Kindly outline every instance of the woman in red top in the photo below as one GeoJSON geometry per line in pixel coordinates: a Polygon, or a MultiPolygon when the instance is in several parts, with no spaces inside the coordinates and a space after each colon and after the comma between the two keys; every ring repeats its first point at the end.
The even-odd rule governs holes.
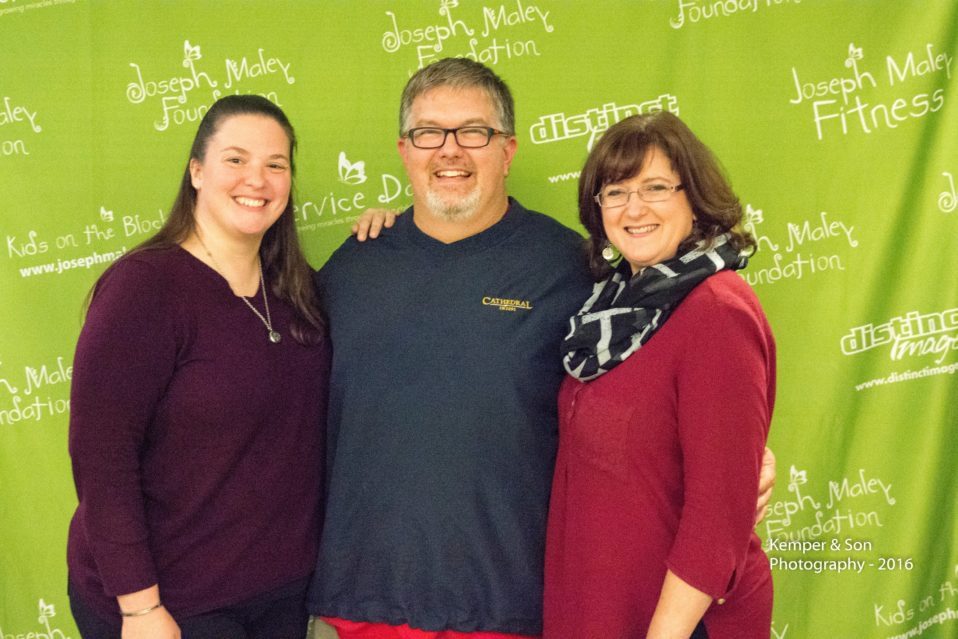
{"type": "Polygon", "coordinates": [[[711,153],[676,116],[665,112],[630,117],[610,128],[592,150],[579,182],[580,218],[589,233],[592,264],[601,281],[576,317],[564,345],[564,360],[568,373],[559,395],[560,441],[549,515],[546,565],[544,639],[701,637],[746,639],[770,636],[772,582],[768,562],[753,529],[755,496],[775,396],[775,345],[769,325],[754,293],[734,271],[744,267],[756,241],[741,228],[742,209],[711,153]]]}

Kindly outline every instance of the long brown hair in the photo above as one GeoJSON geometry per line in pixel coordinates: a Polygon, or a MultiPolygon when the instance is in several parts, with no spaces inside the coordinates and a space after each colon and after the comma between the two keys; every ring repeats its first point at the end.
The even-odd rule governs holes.
{"type": "Polygon", "coordinates": [[[593,148],[580,175],[578,196],[580,221],[589,233],[588,248],[590,265],[596,278],[604,277],[612,267],[600,256],[608,241],[603,226],[601,209],[594,197],[605,185],[627,179],[640,172],[648,151],[656,146],[665,153],[683,185],[696,220],[690,234],[678,247],[679,252],[687,251],[700,241],[712,239],[728,231],[731,235],[730,244],[739,251],[756,248],[756,241],[742,226],[742,207],[714,155],[677,116],[667,111],[635,115],[618,122],[607,130],[593,148]]]}
{"type": "MultiPolygon", "coordinates": [[[[264,234],[259,251],[265,279],[270,282],[272,292],[295,310],[291,333],[296,341],[305,344],[318,343],[325,331],[325,323],[316,291],[312,279],[312,270],[302,252],[295,227],[293,189],[293,182],[286,207],[278,219],[264,234]]],[[[295,177],[295,160],[296,138],[294,129],[283,111],[267,99],[256,95],[228,95],[216,101],[205,114],[197,129],[176,198],[164,224],[157,233],[131,250],[130,254],[146,250],[169,248],[186,240],[195,228],[194,212],[198,194],[192,183],[189,167],[191,160],[203,161],[209,141],[226,119],[239,115],[261,115],[275,120],[284,130],[290,142],[290,172],[295,177]]]]}

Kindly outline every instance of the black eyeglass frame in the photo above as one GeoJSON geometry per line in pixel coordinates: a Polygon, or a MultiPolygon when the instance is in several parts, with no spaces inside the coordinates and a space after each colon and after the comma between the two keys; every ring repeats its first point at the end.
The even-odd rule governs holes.
{"type": "Polygon", "coordinates": [[[470,125],[452,128],[432,127],[416,127],[408,130],[403,137],[408,138],[413,146],[420,149],[433,149],[440,148],[445,144],[449,134],[452,134],[457,145],[463,148],[468,148],[472,149],[481,148],[488,146],[495,135],[511,135],[506,132],[490,127],[470,125]],[[466,129],[479,130],[483,130],[486,135],[486,142],[480,145],[463,145],[458,136],[459,132],[466,129]],[[439,144],[427,146],[422,146],[416,142],[415,134],[422,131],[426,131],[443,132],[442,140],[439,144]]]}

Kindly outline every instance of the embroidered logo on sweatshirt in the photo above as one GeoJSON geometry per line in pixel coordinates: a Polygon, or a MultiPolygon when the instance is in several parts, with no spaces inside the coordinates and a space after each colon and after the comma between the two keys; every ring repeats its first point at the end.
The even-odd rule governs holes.
{"type": "Polygon", "coordinates": [[[516,312],[518,310],[530,310],[533,308],[530,301],[526,300],[512,299],[486,296],[482,298],[482,305],[489,306],[498,307],[500,311],[516,312]]]}

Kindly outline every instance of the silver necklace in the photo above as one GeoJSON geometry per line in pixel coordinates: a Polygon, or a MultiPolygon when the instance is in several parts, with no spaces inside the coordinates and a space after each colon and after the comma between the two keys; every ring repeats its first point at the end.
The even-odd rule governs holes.
{"type": "Polygon", "coordinates": [[[239,296],[263,323],[267,329],[269,340],[273,343],[279,343],[281,340],[281,335],[278,331],[274,330],[272,326],[264,278],[261,264],[260,262],[259,267],[261,285],[261,289],[263,294],[264,304],[266,315],[265,317],[255,308],[246,296],[239,296]]]}
{"type": "MultiPolygon", "coordinates": [[[[240,298],[249,308],[263,323],[267,330],[269,341],[273,343],[279,343],[282,338],[281,334],[273,328],[270,313],[265,283],[261,261],[258,262],[262,294],[264,299],[265,317],[257,310],[246,296],[239,295],[240,298]]],[[[225,277],[222,270],[198,233],[197,232],[196,237],[214,266],[221,276],[225,277]]]]}

